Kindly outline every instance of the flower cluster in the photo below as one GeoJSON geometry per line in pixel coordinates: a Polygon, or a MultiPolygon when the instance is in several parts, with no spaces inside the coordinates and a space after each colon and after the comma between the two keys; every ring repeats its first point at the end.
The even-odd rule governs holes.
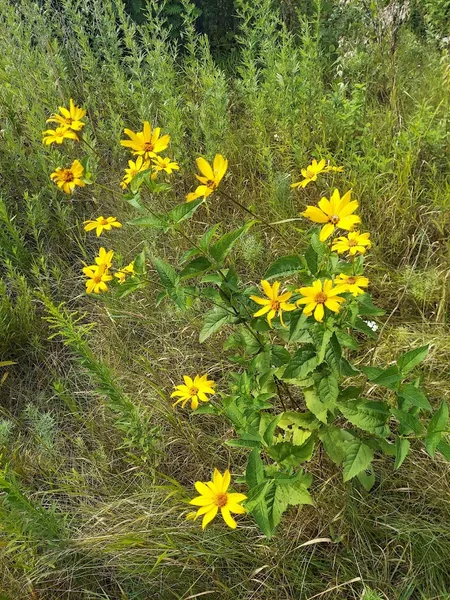
{"type": "Polygon", "coordinates": [[[70,98],[69,108],[59,107],[60,114],[53,114],[47,121],[47,123],[53,122],[58,124],[55,130],[49,129],[43,132],[43,144],[50,145],[54,143],[61,144],[66,139],[79,140],[77,133],[86,125],[82,120],[86,114],[86,110],[82,109],[81,107],[75,106],[74,101],[70,98]]]}
{"type": "Polygon", "coordinates": [[[291,188],[298,188],[300,187],[305,188],[309,183],[317,180],[319,174],[323,173],[334,172],[343,172],[343,167],[338,167],[327,165],[325,159],[320,160],[318,163],[316,159],[313,159],[311,164],[305,168],[300,170],[304,180],[291,184],[291,188]]]}
{"type": "MultiPolygon", "coordinates": [[[[43,143],[46,145],[57,144],[61,144],[67,139],[71,139],[75,141],[80,141],[78,134],[86,124],[82,120],[86,114],[86,110],[74,104],[74,100],[70,99],[69,108],[59,107],[60,114],[54,114],[46,122],[54,122],[58,124],[55,130],[50,129],[43,132],[43,143]]],[[[84,167],[79,160],[74,160],[71,166],[66,168],[58,167],[51,173],[50,177],[55,184],[66,194],[72,194],[76,187],[84,187],[88,181],[86,180],[84,167]]]]}
{"type": "Polygon", "coordinates": [[[127,187],[138,174],[150,170],[151,172],[151,180],[155,180],[159,172],[163,171],[170,174],[179,169],[179,165],[167,157],[163,158],[158,155],[166,150],[170,142],[170,136],[166,134],[161,136],[161,129],[157,127],[153,129],[148,121],[144,121],[142,131],[136,132],[126,128],[123,132],[130,138],[127,140],[121,140],[120,144],[124,147],[130,149],[137,158],[135,161],[129,160],[128,165],[129,169],[125,169],[125,174],[120,184],[123,190],[127,187]]]}

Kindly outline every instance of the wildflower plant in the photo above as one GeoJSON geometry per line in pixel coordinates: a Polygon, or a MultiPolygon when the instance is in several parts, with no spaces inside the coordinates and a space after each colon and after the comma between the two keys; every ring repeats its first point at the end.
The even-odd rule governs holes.
{"type": "MultiPolygon", "coordinates": [[[[198,417],[209,412],[230,421],[234,434],[225,444],[248,451],[248,464],[237,481],[245,490],[228,493],[232,478],[228,470],[223,475],[215,468],[212,482],[194,484],[200,495],[190,502],[199,509],[187,518],[202,516],[203,528],[214,519],[219,510],[228,526],[234,529],[236,522],[230,514],[250,513],[266,536],[271,537],[288,507],[315,504],[310,489],[313,479],[312,459],[323,452],[341,469],[344,482],[355,480],[368,491],[375,485],[374,459],[384,455],[392,458],[395,470],[401,467],[413,444],[422,444],[432,458],[437,450],[449,456],[450,448],[443,437],[448,427],[448,407],[444,400],[435,411],[423,391],[418,367],[427,355],[428,346],[409,350],[388,367],[374,366],[369,355],[369,365],[353,358],[362,337],[376,341],[376,319],[384,314],[372,301],[365,263],[371,247],[370,234],[362,229],[359,207],[350,190],[342,193],[336,188],[300,214],[314,224],[306,235],[306,249],[286,256],[279,256],[261,275],[261,287],[244,283],[229,256],[234,246],[254,226],[268,227],[287,241],[283,234],[224,191],[229,164],[225,157],[217,153],[212,162],[197,158],[199,186],[184,201],[164,212],[152,210],[154,196],[169,190],[178,165],[172,158],[158,156],[169,148],[170,136],[145,121],[141,132],[124,129],[129,139],[119,142],[136,156],[122,182],[124,200],[140,213],[128,226],[151,227],[165,236],[173,236],[189,246],[175,266],[156,256],[150,258],[161,287],[156,302],[171,301],[181,310],[191,307],[193,297],[212,306],[204,315],[199,337],[200,344],[221,332],[226,336],[222,347],[230,363],[229,384],[211,381],[208,375],[188,375],[170,391],[175,410],[193,410],[198,417]],[[253,218],[238,228],[219,235],[219,223],[209,223],[200,238],[192,238],[186,223],[208,202],[223,194],[253,218]]],[[[101,247],[93,265],[84,266],[87,293],[106,293],[113,283],[128,293],[145,284],[146,258],[143,253],[127,266],[118,268],[113,277],[114,251],[101,247]]],[[[306,183],[292,186],[303,190],[321,174],[342,172],[342,167],[329,167],[323,159],[301,171],[306,183]]],[[[121,225],[100,216],[84,224],[98,234],[121,225]]]]}

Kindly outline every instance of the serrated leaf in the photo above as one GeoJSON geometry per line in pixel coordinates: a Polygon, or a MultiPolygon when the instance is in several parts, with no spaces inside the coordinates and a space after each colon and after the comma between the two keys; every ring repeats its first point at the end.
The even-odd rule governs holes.
{"type": "Polygon", "coordinates": [[[372,464],[371,464],[365,469],[357,474],[357,479],[366,490],[369,491],[372,489],[375,483],[375,476],[372,464]]]}
{"type": "Polygon", "coordinates": [[[331,374],[327,376],[322,378],[316,386],[317,392],[321,402],[330,410],[334,407],[339,394],[339,389],[337,380],[334,375],[331,374]]]}
{"type": "Polygon", "coordinates": [[[202,274],[206,271],[211,267],[211,262],[205,256],[201,256],[194,259],[186,265],[180,273],[180,279],[185,279],[198,276],[202,274]]]}
{"type": "Polygon", "coordinates": [[[312,339],[308,330],[309,325],[307,321],[307,316],[301,311],[296,311],[291,314],[289,336],[289,342],[294,343],[305,343],[312,342],[312,339]]]}
{"type": "Polygon", "coordinates": [[[204,201],[204,199],[202,198],[189,202],[185,202],[176,206],[176,207],[167,213],[167,219],[171,225],[175,225],[183,221],[192,217],[195,212],[204,201]]]}
{"type": "Polygon", "coordinates": [[[275,484],[273,480],[263,481],[255,487],[249,489],[248,498],[245,504],[245,508],[253,517],[263,533],[269,538],[272,536],[273,530],[273,524],[269,516],[268,499],[271,500],[271,505],[273,505],[273,501],[275,490],[275,484]]]}
{"type": "Polygon", "coordinates": [[[345,455],[343,463],[343,478],[344,482],[351,480],[354,477],[369,466],[373,459],[373,450],[359,439],[356,438],[344,446],[345,455]]]}
{"type": "Polygon", "coordinates": [[[322,403],[315,389],[311,387],[303,390],[304,395],[306,404],[309,410],[314,414],[317,419],[323,423],[327,424],[327,406],[322,403]]]}
{"type": "Polygon", "coordinates": [[[316,354],[314,348],[303,347],[296,351],[287,365],[283,375],[283,379],[302,379],[314,371],[318,363],[316,354]]]}
{"type": "Polygon", "coordinates": [[[328,455],[333,462],[338,465],[342,464],[345,457],[345,445],[355,438],[347,431],[336,426],[332,426],[326,429],[325,433],[319,434],[319,436],[328,455]]]}
{"type": "Polygon", "coordinates": [[[398,393],[398,395],[411,405],[418,407],[425,410],[433,410],[426,396],[422,391],[411,384],[404,384],[398,393]]]}
{"type": "Polygon", "coordinates": [[[395,451],[396,449],[395,460],[395,465],[394,467],[396,471],[403,463],[405,459],[409,452],[410,444],[409,440],[405,438],[397,437],[396,442],[395,451]]]}
{"type": "Polygon", "coordinates": [[[274,529],[279,524],[282,515],[289,506],[313,505],[313,501],[305,483],[301,480],[298,481],[282,483],[277,481],[276,484],[274,500],[272,512],[272,520],[274,529]]]}
{"type": "Polygon", "coordinates": [[[216,307],[205,315],[204,323],[199,335],[199,340],[201,344],[225,324],[232,322],[234,319],[233,315],[227,310],[221,307],[216,307]]]}
{"type": "Polygon", "coordinates": [[[168,263],[162,259],[157,257],[153,257],[152,262],[157,272],[161,282],[166,289],[174,288],[178,282],[178,278],[175,269],[168,263]]]}
{"type": "Polygon", "coordinates": [[[346,419],[354,425],[365,431],[376,434],[381,437],[387,437],[391,431],[386,423],[389,416],[389,413],[386,405],[380,402],[366,402],[362,400],[353,400],[338,404],[339,409],[346,419]]]}
{"type": "Polygon", "coordinates": [[[374,367],[361,367],[361,370],[368,376],[369,380],[376,384],[389,389],[394,390],[396,389],[402,378],[399,373],[398,369],[396,365],[393,365],[387,369],[382,370],[374,367]]]}
{"type": "Polygon", "coordinates": [[[225,234],[216,242],[209,248],[209,252],[216,262],[222,263],[238,239],[250,229],[250,227],[257,221],[250,221],[240,228],[236,230],[229,232],[225,234]]]}
{"type": "Polygon", "coordinates": [[[314,450],[315,438],[311,436],[302,446],[294,445],[290,442],[281,442],[273,445],[267,449],[267,452],[270,457],[278,463],[287,467],[297,467],[300,463],[308,461],[311,459],[314,450]]]}
{"type": "Polygon", "coordinates": [[[381,316],[386,313],[384,310],[378,307],[374,304],[370,295],[368,294],[364,294],[357,297],[359,305],[359,314],[365,316],[381,316]]]}
{"type": "Polygon", "coordinates": [[[274,434],[279,421],[281,417],[281,414],[279,414],[274,417],[270,422],[267,427],[263,435],[264,442],[268,445],[266,446],[271,446],[273,442],[274,434]]]}
{"type": "Polygon", "coordinates": [[[435,451],[443,435],[447,431],[448,419],[449,415],[448,406],[445,400],[444,400],[429,422],[424,442],[426,449],[430,456],[434,457],[435,451]]]}
{"type": "Polygon", "coordinates": [[[400,423],[402,427],[401,433],[406,435],[413,431],[417,435],[421,434],[423,428],[419,420],[413,415],[400,409],[392,409],[391,411],[393,415],[397,418],[400,423]]]}
{"type": "Polygon", "coordinates": [[[428,353],[429,345],[425,345],[427,346],[420,347],[407,352],[399,357],[397,361],[398,368],[402,375],[404,377],[420,363],[424,360],[428,353]]]}
{"type": "Polygon", "coordinates": [[[303,263],[299,257],[295,255],[290,256],[286,256],[279,258],[271,264],[264,275],[264,279],[269,280],[275,278],[287,277],[296,273],[303,268],[303,263]]]}
{"type": "Polygon", "coordinates": [[[249,489],[253,488],[264,481],[264,468],[263,463],[260,456],[260,451],[255,447],[250,454],[249,457],[246,469],[246,482],[249,489]]]}

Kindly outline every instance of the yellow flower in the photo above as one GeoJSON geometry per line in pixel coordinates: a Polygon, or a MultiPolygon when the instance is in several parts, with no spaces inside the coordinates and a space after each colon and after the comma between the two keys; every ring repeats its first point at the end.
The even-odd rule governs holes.
{"type": "Polygon", "coordinates": [[[322,159],[318,164],[317,160],[313,159],[311,164],[304,169],[301,169],[301,174],[303,175],[304,179],[301,181],[291,184],[291,188],[304,187],[312,181],[316,181],[319,174],[323,172],[327,172],[329,169],[326,165],[325,159],[322,159]]]}
{"type": "Polygon", "coordinates": [[[125,280],[128,274],[129,275],[135,275],[134,265],[134,261],[130,263],[114,274],[114,276],[118,279],[120,284],[122,284],[125,280]]]}
{"type": "Polygon", "coordinates": [[[188,376],[183,377],[185,384],[176,386],[174,391],[171,395],[171,397],[180,397],[173,405],[174,406],[182,401],[182,409],[190,399],[191,401],[191,407],[193,410],[197,409],[199,405],[199,401],[204,402],[209,402],[208,394],[212,395],[216,393],[213,387],[215,385],[214,381],[208,379],[206,374],[201,377],[197,374],[193,380],[188,376]]]}
{"type": "Polygon", "coordinates": [[[204,158],[200,157],[196,159],[197,166],[202,175],[196,175],[196,178],[200,181],[202,185],[198,186],[195,191],[187,195],[186,199],[188,202],[196,199],[202,197],[206,198],[210,195],[217,189],[220,182],[226,173],[228,166],[228,160],[219,154],[215,154],[212,167],[204,158]]]}
{"type": "MultiPolygon", "coordinates": [[[[246,495],[239,493],[231,493],[227,491],[232,480],[228,468],[223,475],[216,469],[214,470],[212,481],[206,482],[197,481],[194,486],[200,495],[191,500],[189,504],[200,507],[195,515],[195,519],[203,514],[202,527],[203,529],[215,518],[220,508],[223,519],[228,526],[233,529],[237,528],[237,523],[230,513],[243,514],[247,511],[239,504],[248,498],[246,495]]],[[[191,514],[187,517],[192,518],[191,514]]]]}
{"type": "Polygon", "coordinates": [[[133,154],[142,156],[146,159],[153,157],[167,148],[170,141],[170,136],[166,134],[159,138],[161,128],[156,128],[152,131],[149,121],[144,121],[143,127],[143,131],[134,133],[131,129],[124,129],[124,132],[131,140],[121,140],[120,144],[125,147],[127,147],[134,151],[133,154]]]}
{"type": "Polygon", "coordinates": [[[369,280],[367,277],[359,276],[350,276],[343,274],[339,274],[335,279],[335,284],[341,287],[342,285],[342,291],[347,291],[351,293],[356,297],[357,296],[365,293],[365,290],[360,288],[367,288],[369,284],[369,280]]]}
{"type": "Polygon", "coordinates": [[[171,159],[167,157],[163,159],[157,155],[153,160],[154,169],[156,172],[160,171],[164,171],[168,173],[168,174],[172,174],[173,170],[178,170],[180,169],[179,165],[175,162],[171,161],[171,159]]]}
{"type": "Polygon", "coordinates": [[[93,293],[97,294],[108,291],[108,287],[105,282],[112,280],[112,276],[109,274],[107,266],[104,264],[99,265],[87,266],[83,268],[83,272],[86,276],[88,278],[86,282],[86,291],[88,294],[93,293]]]}
{"type": "Polygon", "coordinates": [[[319,238],[323,243],[334,231],[336,227],[350,231],[353,230],[354,226],[361,221],[360,217],[352,214],[358,207],[358,201],[351,201],[351,191],[347,191],[341,199],[339,192],[336,188],[330,199],[322,197],[318,204],[319,207],[309,206],[301,214],[305,217],[316,223],[322,223],[326,224],[322,227],[319,238]]]}
{"type": "Polygon", "coordinates": [[[292,296],[292,292],[285,292],[279,295],[280,282],[276,281],[272,287],[269,282],[262,279],[261,284],[268,299],[252,295],[250,298],[255,302],[263,306],[261,309],[254,313],[253,317],[258,317],[267,313],[267,320],[271,328],[272,326],[272,319],[276,316],[278,316],[282,325],[285,326],[282,315],[283,311],[291,311],[296,308],[296,304],[289,304],[288,301],[292,296]]]}
{"type": "Polygon", "coordinates": [[[61,114],[55,114],[50,117],[46,122],[53,122],[58,123],[61,127],[66,127],[74,131],[79,131],[83,128],[85,124],[80,120],[86,115],[86,110],[82,109],[81,107],[75,106],[73,100],[70,98],[69,109],[60,106],[59,110],[61,114]]]}
{"type": "Polygon", "coordinates": [[[66,126],[62,127],[58,127],[54,130],[49,129],[43,132],[43,144],[49,145],[55,143],[60,144],[66,139],[72,139],[76,141],[79,141],[77,134],[66,126]]]}
{"type": "Polygon", "coordinates": [[[333,282],[330,280],[325,280],[322,285],[322,280],[315,280],[311,286],[307,287],[303,287],[297,290],[303,297],[297,301],[297,305],[305,304],[303,311],[305,315],[310,316],[314,312],[315,321],[322,322],[324,315],[324,306],[336,313],[339,313],[341,303],[345,302],[345,299],[337,295],[345,291],[342,287],[333,287],[333,282]]]}
{"type": "Polygon", "coordinates": [[[150,167],[150,161],[146,160],[144,161],[142,156],[138,156],[135,162],[131,160],[128,161],[129,168],[125,170],[125,175],[120,185],[124,190],[127,186],[137,174],[146,170],[150,167]]]}
{"type": "Polygon", "coordinates": [[[109,269],[112,265],[112,259],[114,254],[114,250],[105,251],[107,250],[103,247],[102,246],[99,250],[99,254],[95,259],[95,263],[100,266],[105,265],[109,269]]]}
{"type": "Polygon", "coordinates": [[[83,187],[86,185],[81,178],[83,176],[84,170],[83,166],[78,160],[74,160],[70,168],[57,168],[50,176],[54,183],[67,194],[71,194],[76,186],[83,187]]]}
{"type": "Polygon", "coordinates": [[[123,225],[118,221],[116,217],[111,216],[106,218],[101,216],[96,219],[84,221],[84,230],[88,232],[95,229],[97,236],[100,236],[103,231],[109,231],[113,228],[119,228],[123,225]]]}
{"type": "Polygon", "coordinates": [[[349,233],[347,237],[341,236],[336,239],[332,246],[332,251],[335,251],[340,254],[347,252],[352,256],[356,255],[357,253],[364,254],[367,249],[371,248],[370,233],[364,233],[362,234],[358,231],[354,231],[349,233]]]}

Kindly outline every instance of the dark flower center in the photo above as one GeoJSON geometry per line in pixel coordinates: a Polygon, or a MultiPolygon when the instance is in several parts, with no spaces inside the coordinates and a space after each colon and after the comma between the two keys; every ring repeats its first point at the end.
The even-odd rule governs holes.
{"type": "Polygon", "coordinates": [[[335,225],[339,222],[339,215],[333,214],[335,215],[331,215],[329,219],[330,222],[335,225]]]}
{"type": "Polygon", "coordinates": [[[61,178],[66,182],[72,182],[75,178],[73,172],[69,169],[64,169],[61,175],[61,178]]]}
{"type": "Polygon", "coordinates": [[[147,152],[152,152],[154,149],[154,147],[152,143],[150,142],[145,142],[144,145],[144,150],[147,152]]]}
{"type": "Polygon", "coordinates": [[[227,494],[225,493],[218,493],[216,496],[216,505],[221,508],[222,507],[224,507],[227,503],[227,494]]]}
{"type": "Polygon", "coordinates": [[[327,299],[327,295],[325,293],[321,292],[319,292],[315,297],[315,301],[316,303],[321,304],[325,303],[327,299]]]}

